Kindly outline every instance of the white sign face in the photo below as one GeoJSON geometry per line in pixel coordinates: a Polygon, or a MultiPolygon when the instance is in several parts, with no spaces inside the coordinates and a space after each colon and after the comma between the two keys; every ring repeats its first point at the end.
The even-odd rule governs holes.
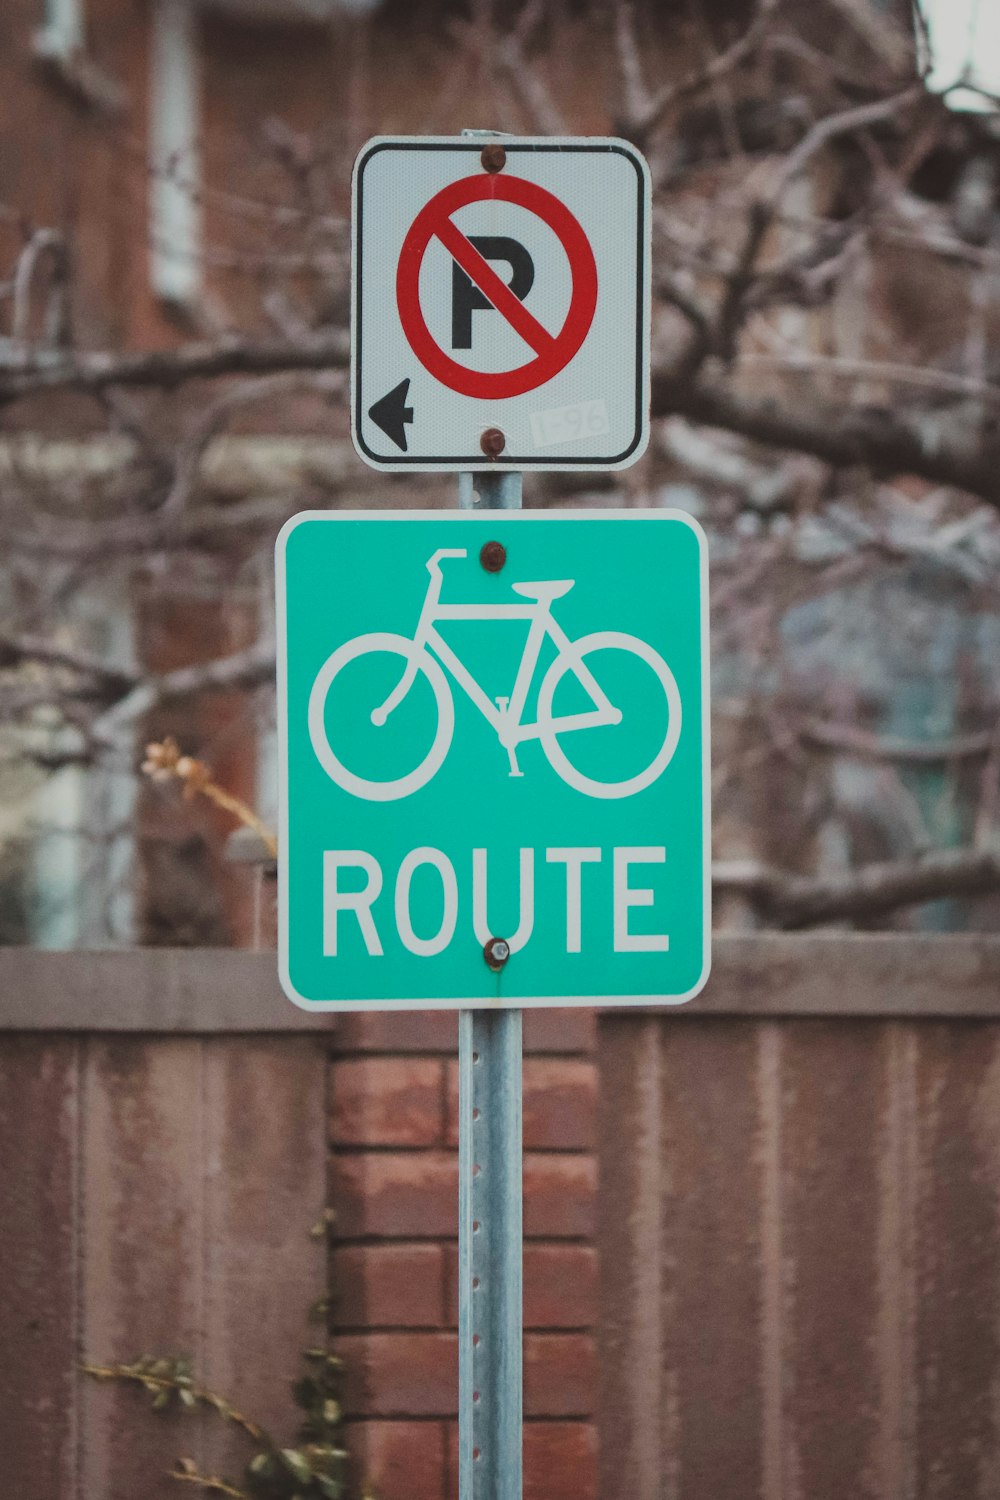
{"type": "Polygon", "coordinates": [[[357,450],[370,465],[384,470],[465,470],[507,466],[518,470],[624,468],[637,460],[648,442],[650,275],[650,177],[644,158],[626,141],[598,138],[479,138],[375,138],[364,147],[355,165],[353,219],[352,429],[357,450]]]}

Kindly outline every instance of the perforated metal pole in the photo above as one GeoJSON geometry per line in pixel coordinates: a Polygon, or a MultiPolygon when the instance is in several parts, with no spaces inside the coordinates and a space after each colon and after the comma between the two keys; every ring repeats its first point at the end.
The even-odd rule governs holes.
{"type": "MultiPolygon", "coordinates": [[[[459,1021],[459,1500],[522,1500],[522,1017],[519,1009],[461,1011],[459,1021]]],[[[459,506],[468,509],[520,509],[521,475],[510,471],[460,475],[459,506]]]]}

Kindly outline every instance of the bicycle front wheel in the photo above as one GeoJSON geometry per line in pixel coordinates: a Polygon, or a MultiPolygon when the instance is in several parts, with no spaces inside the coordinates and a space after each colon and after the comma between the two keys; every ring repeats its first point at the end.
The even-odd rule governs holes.
{"type": "MultiPolygon", "coordinates": [[[[542,748],[553,769],[567,784],[583,794],[600,799],[624,798],[640,792],[655,782],[667,767],[676,749],[681,729],[681,698],[674,676],[660,655],[641,639],[622,632],[604,631],[582,637],[565,648],[548,669],[539,690],[538,715],[542,748]],[[651,668],[654,680],[649,680],[643,717],[662,725],[662,741],[652,758],[643,769],[620,780],[600,779],[584,774],[573,765],[563,748],[579,731],[567,728],[560,737],[559,718],[553,713],[556,690],[567,674],[579,676],[581,667],[606,692],[611,653],[624,653],[651,668]],[[609,665],[585,662],[586,657],[596,657],[598,653],[609,653],[609,665]]],[[[588,735],[606,732],[600,728],[585,731],[588,735]]]]}
{"type": "Polygon", "coordinates": [[[341,788],[354,796],[371,801],[402,800],[427,784],[440,768],[450,745],[454,728],[454,706],[449,686],[438,663],[406,637],[386,632],[375,632],[354,638],[335,650],[321,668],[311,689],[308,707],[308,728],[313,749],[326,774],[341,788]],[[419,753],[421,740],[413,725],[391,714],[381,725],[374,715],[405,671],[415,663],[417,680],[422,676],[433,690],[433,720],[428,728],[431,745],[413,770],[383,779],[364,776],[344,764],[347,755],[359,766],[367,760],[405,759],[415,746],[419,753]],[[330,704],[348,668],[360,661],[366,670],[342,697],[350,702],[350,723],[345,704],[330,704]],[[338,752],[332,747],[330,730],[338,744],[338,752]],[[371,741],[362,740],[362,729],[371,741]]]}

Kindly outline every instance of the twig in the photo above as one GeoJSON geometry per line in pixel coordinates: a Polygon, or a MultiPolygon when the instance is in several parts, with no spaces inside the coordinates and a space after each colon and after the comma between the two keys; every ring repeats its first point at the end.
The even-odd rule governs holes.
{"type": "Polygon", "coordinates": [[[764,201],[771,212],[777,204],[789,185],[820,152],[835,139],[861,131],[888,120],[928,97],[923,84],[917,84],[889,97],[834,113],[816,122],[793,150],[784,159],[765,195],[764,201]]]}
{"type": "Polygon", "coordinates": [[[185,796],[189,798],[200,795],[236,817],[240,823],[256,832],[272,858],[277,858],[277,842],[273,833],[245,802],[231,794],[215,781],[207,764],[193,757],[181,755],[176,742],[171,736],[163,741],[148,744],[142,769],[152,780],[160,782],[174,777],[183,784],[185,796]]]}
{"type": "Polygon", "coordinates": [[[908,385],[946,395],[965,397],[993,406],[1000,406],[1000,386],[973,376],[892,362],[810,354],[797,349],[787,356],[777,356],[754,352],[741,357],[741,367],[769,369],[795,374],[804,373],[841,379],[869,380],[908,385]]]}
{"type": "Polygon", "coordinates": [[[503,75],[516,98],[541,133],[562,136],[569,133],[566,121],[556,104],[548,88],[528,59],[525,50],[531,32],[541,19],[542,7],[536,3],[527,7],[517,26],[504,36],[497,36],[491,27],[459,22],[451,28],[462,43],[476,53],[482,62],[494,65],[503,75]]]}
{"type": "Polygon", "coordinates": [[[43,257],[47,255],[52,259],[56,281],[64,275],[65,244],[62,235],[54,230],[42,229],[34,233],[19,257],[13,281],[13,306],[11,322],[12,337],[16,341],[26,341],[29,335],[31,308],[31,294],[37,269],[43,257]]]}
{"type": "Polygon", "coordinates": [[[222,430],[233,413],[240,409],[284,396],[306,385],[328,397],[344,393],[343,377],[340,372],[283,371],[266,376],[259,376],[241,381],[224,390],[199,417],[187,437],[179,446],[171,486],[156,515],[160,521],[173,521],[186,506],[196,486],[202,461],[211,442],[222,430]]]}
{"type": "Polygon", "coordinates": [[[229,1497],[233,1500],[252,1500],[245,1491],[239,1489],[217,1476],[206,1476],[196,1472],[187,1472],[182,1469],[174,1469],[168,1476],[175,1481],[188,1483],[207,1492],[229,1497]]]}
{"type": "Polygon", "coordinates": [[[648,98],[644,107],[637,114],[626,119],[625,126],[631,139],[642,146],[670,108],[714,84],[739,67],[751,53],[766,33],[778,8],[779,0],[761,0],[758,14],[745,33],[727,49],[713,57],[707,64],[691,72],[676,82],[664,85],[656,94],[648,98]]]}
{"type": "Polygon", "coordinates": [[[616,0],[615,11],[615,41],[623,92],[624,118],[627,122],[639,122],[650,107],[650,93],[644,79],[636,32],[634,0],[616,0]]]}

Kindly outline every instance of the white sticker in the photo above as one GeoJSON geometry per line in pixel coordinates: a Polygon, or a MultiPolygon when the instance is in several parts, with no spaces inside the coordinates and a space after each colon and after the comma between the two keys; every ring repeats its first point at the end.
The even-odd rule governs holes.
{"type": "Polygon", "coordinates": [[[575,403],[530,415],[530,425],[534,447],[539,448],[568,443],[586,438],[604,435],[611,431],[606,403],[603,398],[575,403]]]}

